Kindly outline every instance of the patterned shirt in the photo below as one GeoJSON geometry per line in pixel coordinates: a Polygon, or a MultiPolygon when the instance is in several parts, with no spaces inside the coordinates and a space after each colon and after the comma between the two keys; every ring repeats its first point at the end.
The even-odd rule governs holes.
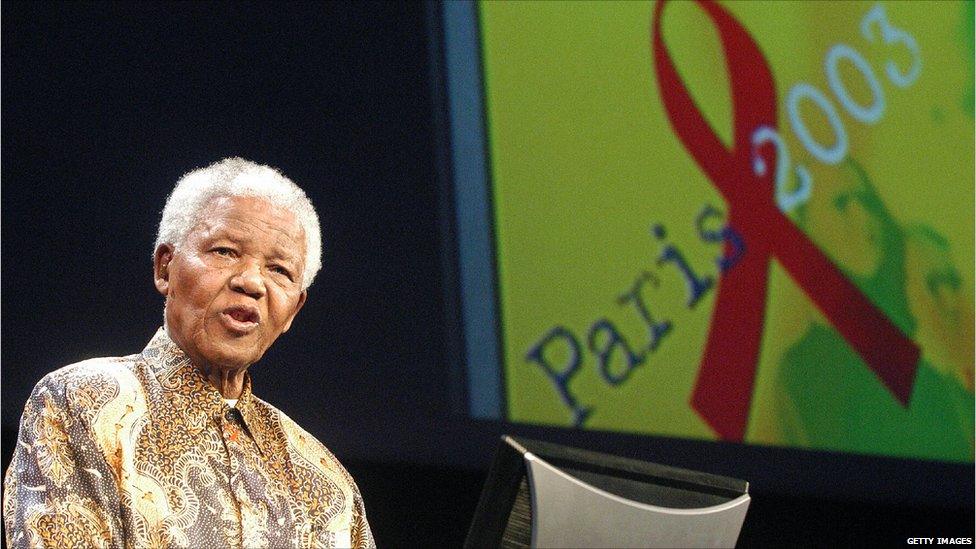
{"type": "Polygon", "coordinates": [[[161,328],[141,354],[117,358],[97,358],[70,365],[45,376],[35,387],[22,416],[17,447],[5,479],[3,510],[8,546],[101,547],[375,547],[364,511],[363,501],[353,479],[326,448],[284,414],[252,394],[249,376],[235,409],[228,406],[217,391],[161,328]]]}

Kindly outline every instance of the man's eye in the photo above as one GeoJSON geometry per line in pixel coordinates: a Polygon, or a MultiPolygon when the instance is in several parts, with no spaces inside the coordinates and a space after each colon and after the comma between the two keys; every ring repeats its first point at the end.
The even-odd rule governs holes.
{"type": "Polygon", "coordinates": [[[290,271],[283,267],[278,265],[270,266],[270,270],[275,273],[283,275],[292,281],[292,277],[290,271]]]}
{"type": "Polygon", "coordinates": [[[236,252],[233,249],[224,247],[218,247],[211,250],[214,254],[226,257],[234,257],[236,252]]]}

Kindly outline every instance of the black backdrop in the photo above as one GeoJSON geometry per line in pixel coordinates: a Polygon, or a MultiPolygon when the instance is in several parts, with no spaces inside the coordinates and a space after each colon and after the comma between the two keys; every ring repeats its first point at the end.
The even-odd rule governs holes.
{"type": "MultiPolygon", "coordinates": [[[[458,545],[466,532],[498,434],[506,430],[545,438],[543,430],[470,421],[453,413],[445,293],[441,228],[446,221],[440,209],[438,114],[432,78],[436,64],[424,5],[417,3],[7,3],[2,4],[2,389],[3,467],[9,462],[21,408],[33,384],[47,371],[84,358],[136,353],[161,322],[162,301],[152,285],[150,253],[163,201],[180,174],[223,157],[237,155],[276,166],[306,189],[319,211],[324,231],[323,267],[294,326],[253,369],[255,390],[325,442],[357,477],[378,542],[388,546],[458,545]]],[[[972,535],[972,502],[920,505],[897,504],[897,497],[815,499],[753,484],[754,503],[741,540],[745,543],[821,543],[881,540],[903,542],[906,536],[972,535]]],[[[698,445],[659,440],[661,461],[749,478],[751,457],[763,450],[743,449],[732,462],[698,445]]],[[[783,463],[782,478],[822,476],[810,456],[783,463]]],[[[579,441],[622,454],[636,441],[581,434],[579,441]]]]}

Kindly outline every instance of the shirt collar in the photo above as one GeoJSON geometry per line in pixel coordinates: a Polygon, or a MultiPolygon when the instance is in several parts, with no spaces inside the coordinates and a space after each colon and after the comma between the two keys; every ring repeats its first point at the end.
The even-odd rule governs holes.
{"type": "MultiPolygon", "coordinates": [[[[172,341],[164,327],[160,327],[142,352],[142,356],[164,391],[181,401],[189,413],[202,413],[211,418],[219,419],[229,407],[224,403],[222,395],[192,363],[190,359],[181,348],[172,341]]],[[[236,406],[244,419],[245,425],[250,431],[254,432],[250,425],[253,417],[253,400],[251,379],[249,374],[245,373],[243,389],[236,406]]],[[[264,453],[263,444],[259,437],[254,437],[260,449],[264,453]]]]}

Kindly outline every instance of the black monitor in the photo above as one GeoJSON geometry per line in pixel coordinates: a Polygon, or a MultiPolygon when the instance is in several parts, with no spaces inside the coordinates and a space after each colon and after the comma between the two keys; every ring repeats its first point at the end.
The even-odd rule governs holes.
{"type": "Polygon", "coordinates": [[[533,440],[504,436],[488,475],[464,547],[595,546],[612,547],[734,546],[749,503],[748,485],[746,481],[533,440]]]}

